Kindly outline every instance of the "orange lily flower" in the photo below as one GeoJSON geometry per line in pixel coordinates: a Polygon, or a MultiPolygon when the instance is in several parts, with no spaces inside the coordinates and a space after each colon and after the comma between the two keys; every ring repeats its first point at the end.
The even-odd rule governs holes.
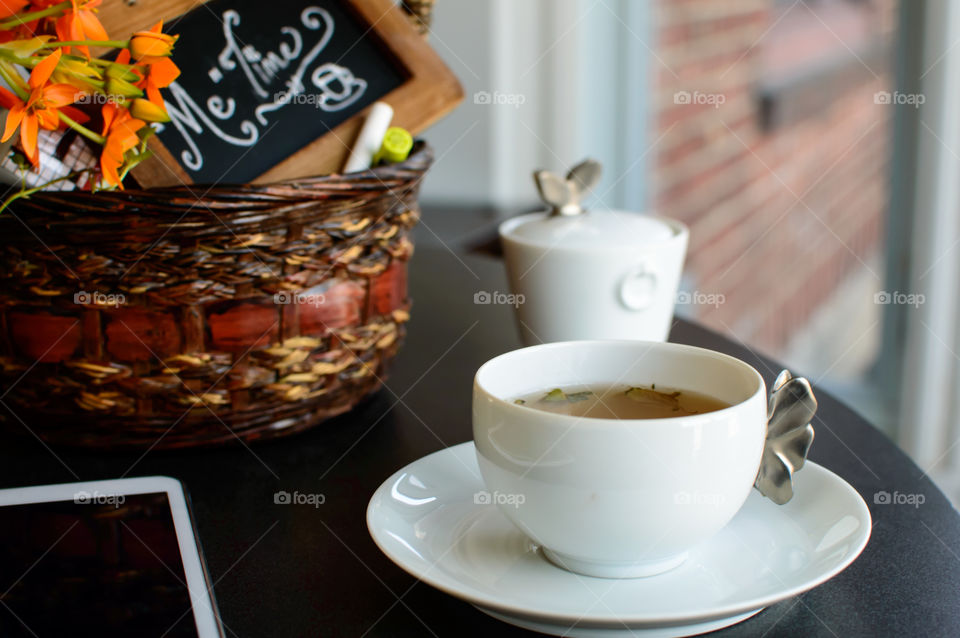
{"type": "MultiPolygon", "coordinates": [[[[8,18],[14,15],[20,11],[27,5],[29,0],[0,0],[0,20],[8,18]]],[[[15,28],[0,32],[0,43],[5,43],[21,37],[21,27],[15,28]]]]}
{"type": "MultiPolygon", "coordinates": [[[[5,42],[30,38],[40,34],[53,33],[56,17],[48,16],[49,17],[33,20],[25,23],[21,21],[19,25],[12,29],[0,33],[0,41],[5,42]],[[49,24],[50,28],[46,28],[49,24]]],[[[46,9],[55,4],[61,0],[34,0],[28,4],[30,12],[46,9]]],[[[3,5],[11,6],[15,4],[27,4],[18,0],[0,0],[0,13],[2,13],[3,5]]]]}
{"type": "Polygon", "coordinates": [[[5,19],[19,12],[28,4],[29,0],[0,0],[0,19],[5,19]]]}
{"type": "Polygon", "coordinates": [[[76,101],[82,92],[77,88],[68,84],[49,84],[48,82],[61,57],[61,53],[59,49],[35,66],[28,81],[29,95],[26,102],[5,88],[0,87],[0,104],[9,109],[1,143],[11,138],[19,125],[20,133],[20,143],[26,156],[35,167],[39,167],[39,153],[37,147],[37,139],[40,128],[55,130],[60,126],[59,111],[76,101]]]}
{"type": "MultiPolygon", "coordinates": [[[[168,57],[158,57],[156,58],[147,58],[135,67],[135,72],[141,74],[141,80],[136,82],[136,86],[144,90],[149,101],[165,110],[165,103],[160,93],[160,89],[168,87],[182,73],[175,63],[168,57]]],[[[129,50],[123,50],[117,55],[116,62],[120,64],[128,64],[131,58],[129,50]]]]}
{"type": "MultiPolygon", "coordinates": [[[[67,10],[63,16],[56,21],[56,31],[59,39],[65,41],[92,40],[104,41],[109,39],[108,35],[95,13],[95,7],[100,6],[101,0],[71,0],[72,8],[67,10]]],[[[90,56],[88,47],[84,46],[75,47],[89,58],[90,56]]]]}
{"type": "Polygon", "coordinates": [[[134,148],[141,142],[137,132],[147,124],[133,117],[128,110],[111,103],[104,106],[103,111],[104,126],[103,133],[106,139],[101,157],[101,168],[104,180],[109,184],[117,187],[122,190],[123,186],[119,172],[119,168],[125,163],[125,153],[134,148]]]}
{"type": "Polygon", "coordinates": [[[158,106],[165,108],[165,104],[159,90],[167,87],[178,78],[181,72],[175,63],[168,57],[157,58],[157,59],[149,64],[147,73],[142,88],[144,88],[147,96],[150,101],[158,106]]]}
{"type": "Polygon", "coordinates": [[[129,49],[134,59],[140,61],[167,56],[171,54],[173,46],[178,37],[162,33],[162,20],[147,31],[136,32],[130,40],[129,49]]]}

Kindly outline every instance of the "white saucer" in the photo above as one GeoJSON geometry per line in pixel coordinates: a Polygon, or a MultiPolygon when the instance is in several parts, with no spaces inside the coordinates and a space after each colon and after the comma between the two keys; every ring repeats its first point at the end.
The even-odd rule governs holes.
{"type": "Polygon", "coordinates": [[[813,588],[839,573],[859,555],[869,539],[872,518],[862,498],[849,484],[831,472],[809,461],[795,477],[795,495],[787,505],[778,506],[754,491],[736,517],[717,536],[692,550],[686,562],[670,572],[649,578],[616,580],[580,576],[555,566],[493,504],[475,504],[475,495],[484,491],[472,441],[431,454],[398,471],[377,489],[367,509],[367,524],[374,541],[387,556],[414,577],[477,606],[482,611],[508,623],[548,634],[581,637],[641,636],[652,637],[693,635],[719,629],[747,619],[767,606],[813,588]]]}

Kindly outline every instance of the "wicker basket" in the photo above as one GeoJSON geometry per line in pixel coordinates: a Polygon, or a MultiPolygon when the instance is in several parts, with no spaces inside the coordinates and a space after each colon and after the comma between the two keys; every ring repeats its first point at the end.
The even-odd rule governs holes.
{"type": "Polygon", "coordinates": [[[199,186],[103,193],[39,193],[0,216],[0,340],[5,422],[17,432],[29,430],[50,443],[105,447],[169,448],[272,437],[299,431],[349,409],[378,387],[403,337],[409,309],[406,288],[406,262],[413,252],[409,232],[418,219],[417,192],[433,154],[420,142],[406,162],[350,175],[334,175],[261,186],[199,186]]]}

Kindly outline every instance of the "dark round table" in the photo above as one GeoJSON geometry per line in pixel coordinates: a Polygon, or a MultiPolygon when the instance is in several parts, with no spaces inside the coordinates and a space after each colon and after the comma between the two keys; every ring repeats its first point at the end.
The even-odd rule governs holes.
{"type": "MultiPolygon", "coordinates": [[[[415,305],[408,338],[385,388],[351,412],[297,437],[249,446],[239,444],[210,450],[113,454],[48,448],[24,430],[24,438],[4,439],[0,456],[0,487],[161,474],[178,478],[191,496],[196,525],[228,636],[276,638],[310,636],[514,636],[533,635],[493,619],[468,604],[416,581],[382,555],[367,534],[364,511],[374,489],[395,470],[429,453],[471,439],[470,406],[472,377],[477,367],[492,356],[519,346],[510,306],[473,304],[477,291],[506,291],[502,264],[488,256],[473,254],[464,247],[485,220],[480,216],[463,227],[446,228],[440,215],[418,230],[418,252],[411,265],[411,294],[415,305]],[[274,492],[322,493],[326,500],[320,507],[274,504],[274,492]]],[[[815,441],[810,458],[852,483],[869,504],[874,522],[871,540],[860,558],[837,577],[801,596],[773,605],[749,620],[717,633],[724,636],[960,636],[960,517],[945,496],[901,450],[858,415],[820,389],[815,441]],[[925,495],[921,506],[874,503],[874,495],[881,491],[925,495]]],[[[669,339],[726,352],[753,364],[770,384],[782,366],[694,323],[678,320],[669,339]]]]}

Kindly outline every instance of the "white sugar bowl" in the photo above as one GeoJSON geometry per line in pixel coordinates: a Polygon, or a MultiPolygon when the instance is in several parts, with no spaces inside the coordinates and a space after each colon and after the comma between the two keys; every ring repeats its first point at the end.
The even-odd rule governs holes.
{"type": "Polygon", "coordinates": [[[599,165],[588,160],[573,169],[565,179],[543,171],[534,174],[542,197],[552,208],[548,211],[519,216],[503,222],[499,228],[510,286],[517,300],[517,319],[524,344],[586,339],[623,339],[665,341],[669,333],[689,236],[687,227],[676,220],[628,211],[582,211],[578,199],[599,177],[599,165]]]}

